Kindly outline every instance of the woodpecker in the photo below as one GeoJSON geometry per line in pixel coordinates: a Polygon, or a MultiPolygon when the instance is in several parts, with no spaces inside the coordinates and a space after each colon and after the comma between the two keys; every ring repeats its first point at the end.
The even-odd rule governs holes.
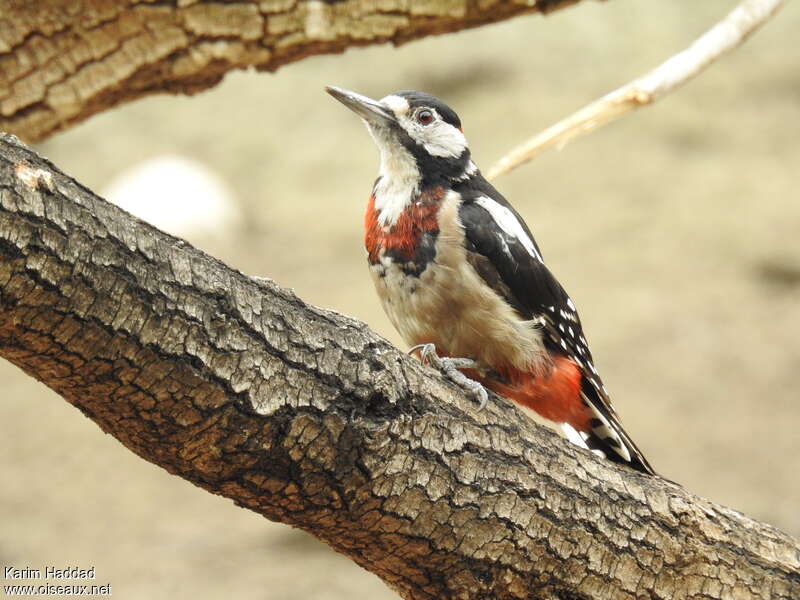
{"type": "Polygon", "coordinates": [[[548,268],[528,226],[508,201],[485,179],[473,161],[458,115],[440,99],[418,91],[397,91],[377,101],[351,91],[329,86],[326,91],[363,119],[380,152],[379,174],[370,194],[365,219],[365,243],[371,275],[386,314],[407,344],[421,351],[422,360],[438,367],[485,403],[485,387],[534,412],[559,428],[571,442],[650,475],[655,472],[622,427],[592,360],[575,304],[548,268]]]}

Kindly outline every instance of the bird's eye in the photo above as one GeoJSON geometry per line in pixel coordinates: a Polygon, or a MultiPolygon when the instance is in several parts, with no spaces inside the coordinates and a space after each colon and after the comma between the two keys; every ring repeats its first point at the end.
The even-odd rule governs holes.
{"type": "Polygon", "coordinates": [[[428,125],[434,121],[434,115],[432,111],[427,109],[423,109],[418,112],[416,116],[417,121],[423,125],[428,125]]]}

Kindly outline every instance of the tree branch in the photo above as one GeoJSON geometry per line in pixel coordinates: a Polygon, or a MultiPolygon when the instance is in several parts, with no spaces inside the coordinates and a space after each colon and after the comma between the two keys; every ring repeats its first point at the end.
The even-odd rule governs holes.
{"type": "Polygon", "coordinates": [[[180,0],[176,3],[153,3],[148,0],[131,0],[125,3],[80,1],[61,2],[7,2],[0,17],[0,129],[35,142],[113,106],[156,92],[193,93],[215,86],[229,70],[253,67],[267,72],[312,55],[341,52],[350,47],[389,42],[399,44],[425,36],[461,30],[531,12],[546,12],[579,0],[540,0],[536,2],[500,2],[496,0],[437,0],[408,2],[403,0],[347,0],[333,3],[320,0],[241,0],[234,2],[180,0]]]}
{"type": "Polygon", "coordinates": [[[8,135],[0,138],[0,354],[52,388],[139,456],[265,517],[307,530],[380,577],[407,599],[454,598],[800,598],[800,544],[771,527],[691,495],[674,484],[619,467],[575,447],[523,417],[511,404],[495,398],[483,413],[431,370],[400,352],[354,319],[309,306],[271,281],[257,281],[106,203],[8,135]]]}
{"type": "Polygon", "coordinates": [[[536,157],[540,153],[552,147],[561,148],[574,139],[590,132],[636,109],[649,105],[685,84],[726,53],[737,47],[756,30],[773,16],[782,5],[782,0],[745,0],[721,21],[706,32],[688,48],[675,55],[648,73],[598,99],[548,128],[512,150],[491,167],[488,173],[489,180],[505,174],[536,157]]]}

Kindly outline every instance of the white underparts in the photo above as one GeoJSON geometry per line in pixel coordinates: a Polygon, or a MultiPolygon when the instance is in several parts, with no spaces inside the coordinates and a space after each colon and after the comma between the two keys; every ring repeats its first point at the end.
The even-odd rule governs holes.
{"type": "Polygon", "coordinates": [[[410,276],[388,257],[372,267],[373,279],[387,315],[408,345],[433,341],[445,355],[471,358],[483,365],[505,364],[517,369],[535,373],[545,372],[549,364],[541,330],[522,320],[513,308],[485,282],[467,261],[463,227],[458,216],[460,197],[456,192],[450,192],[443,198],[437,218],[440,232],[437,237],[435,258],[419,276],[410,276]]]}
{"type": "Polygon", "coordinates": [[[509,235],[517,239],[530,254],[540,262],[544,262],[532,240],[527,234],[517,218],[511,210],[492,199],[485,196],[480,196],[475,202],[487,210],[499,227],[509,235]]]}

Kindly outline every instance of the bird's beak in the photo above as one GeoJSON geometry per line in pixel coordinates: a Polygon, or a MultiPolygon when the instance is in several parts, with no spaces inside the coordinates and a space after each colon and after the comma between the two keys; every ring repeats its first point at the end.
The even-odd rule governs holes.
{"type": "Polygon", "coordinates": [[[396,123],[396,118],[392,111],[385,107],[377,101],[351,91],[345,90],[332,86],[326,86],[326,91],[332,96],[357,114],[371,124],[377,124],[388,125],[392,123],[396,123]]]}

